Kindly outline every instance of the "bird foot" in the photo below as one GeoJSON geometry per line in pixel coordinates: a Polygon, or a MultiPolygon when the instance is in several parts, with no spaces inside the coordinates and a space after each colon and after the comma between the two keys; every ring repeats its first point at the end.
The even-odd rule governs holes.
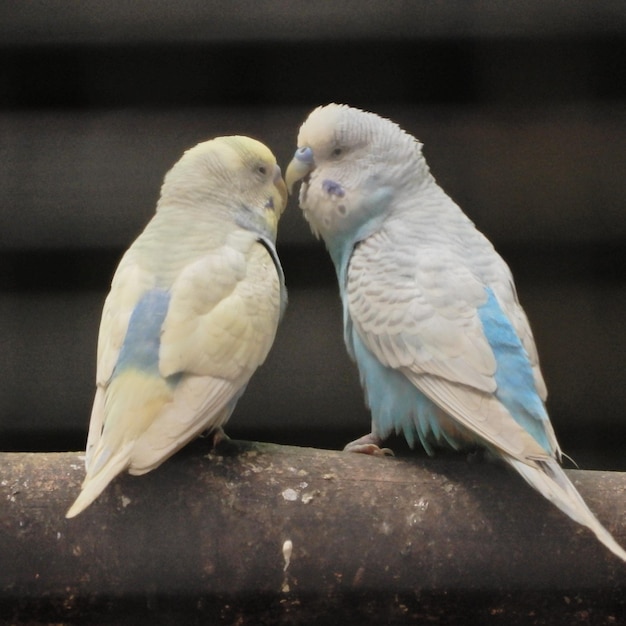
{"type": "Polygon", "coordinates": [[[378,437],[370,432],[369,434],[347,444],[343,450],[347,452],[366,454],[374,456],[395,456],[392,450],[388,448],[381,448],[380,445],[383,441],[378,437]]]}
{"type": "Polygon", "coordinates": [[[210,432],[208,436],[212,439],[212,444],[215,449],[223,442],[227,442],[231,439],[229,437],[221,427],[218,427],[210,432]]]}
{"type": "Polygon", "coordinates": [[[466,454],[466,461],[470,464],[481,464],[486,460],[485,455],[485,450],[481,448],[475,448],[470,450],[466,454]]]}
{"type": "Polygon", "coordinates": [[[207,438],[211,443],[211,448],[212,452],[218,452],[224,455],[229,455],[233,454],[238,450],[237,446],[225,432],[222,427],[220,427],[205,431],[200,436],[203,438],[207,438]]]}

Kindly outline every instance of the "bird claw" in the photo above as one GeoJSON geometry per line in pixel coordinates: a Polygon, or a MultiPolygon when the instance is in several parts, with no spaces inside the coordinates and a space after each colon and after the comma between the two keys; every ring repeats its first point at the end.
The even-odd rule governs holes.
{"type": "Polygon", "coordinates": [[[204,431],[199,437],[209,439],[212,451],[227,453],[231,452],[236,446],[222,428],[216,428],[204,431]]]}
{"type": "Polygon", "coordinates": [[[220,426],[212,431],[209,435],[211,437],[212,441],[213,448],[217,448],[222,443],[230,441],[230,438],[220,426]]]}
{"type": "Polygon", "coordinates": [[[389,448],[381,448],[382,439],[371,433],[347,444],[343,450],[347,452],[365,454],[382,457],[389,456],[395,456],[393,451],[389,448]]]}
{"type": "Polygon", "coordinates": [[[368,454],[368,455],[384,457],[389,456],[395,456],[392,450],[388,448],[381,448],[375,444],[368,444],[352,445],[348,444],[344,449],[344,451],[355,453],[368,454]]]}

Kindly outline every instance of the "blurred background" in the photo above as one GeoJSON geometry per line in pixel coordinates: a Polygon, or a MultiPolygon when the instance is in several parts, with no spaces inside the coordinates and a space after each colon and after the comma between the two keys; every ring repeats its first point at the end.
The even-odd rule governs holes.
{"type": "MultiPolygon", "coordinates": [[[[298,127],[312,108],[331,101],[348,103],[394,119],[425,144],[425,154],[438,181],[493,242],[510,265],[536,337],[550,394],[548,407],[563,448],[584,468],[626,470],[626,275],[626,4],[621,0],[416,1],[350,0],[339,2],[208,1],[53,1],[1,4],[0,19],[0,450],[73,450],[83,448],[94,389],[96,340],[102,304],[119,258],[152,215],[163,175],[188,147],[218,134],[249,134],[270,145],[284,168],[294,152],[298,127]]],[[[270,357],[251,382],[229,425],[230,436],[337,448],[370,429],[356,369],[345,354],[334,271],[321,244],[313,239],[292,198],[279,233],[279,247],[290,294],[290,305],[270,357]]]]}

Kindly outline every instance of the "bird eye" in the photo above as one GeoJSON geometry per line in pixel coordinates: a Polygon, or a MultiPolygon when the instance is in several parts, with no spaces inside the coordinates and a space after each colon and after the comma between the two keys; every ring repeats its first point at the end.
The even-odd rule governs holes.
{"type": "Polygon", "coordinates": [[[340,156],[342,153],[342,149],[338,147],[332,151],[332,155],[336,157],[340,156]]]}
{"type": "Polygon", "coordinates": [[[258,173],[259,171],[262,175],[266,175],[267,171],[267,168],[264,166],[259,166],[258,169],[258,173]]]}

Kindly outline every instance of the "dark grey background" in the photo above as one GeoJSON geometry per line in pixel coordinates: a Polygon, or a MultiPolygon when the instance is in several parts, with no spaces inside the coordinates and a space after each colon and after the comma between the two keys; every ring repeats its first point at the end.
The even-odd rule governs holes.
{"type": "MultiPolygon", "coordinates": [[[[492,240],[510,264],[536,336],[550,393],[549,407],[561,444],[584,467],[626,469],[625,283],[626,183],[626,6],[623,1],[405,2],[350,0],[342,2],[100,2],[3,3],[0,10],[0,448],[7,450],[63,450],[83,447],[94,386],[96,337],[102,303],[119,257],[152,215],[163,174],[188,147],[215,134],[247,133],[269,144],[284,168],[294,150],[297,129],[313,106],[331,101],[346,102],[392,118],[425,143],[425,154],[438,181],[492,240]]],[[[355,368],[345,355],[334,273],[322,246],[311,237],[293,198],[281,224],[279,247],[290,291],[290,306],[269,359],[254,378],[231,421],[229,432],[235,436],[336,447],[367,431],[369,422],[355,368]]]]}

